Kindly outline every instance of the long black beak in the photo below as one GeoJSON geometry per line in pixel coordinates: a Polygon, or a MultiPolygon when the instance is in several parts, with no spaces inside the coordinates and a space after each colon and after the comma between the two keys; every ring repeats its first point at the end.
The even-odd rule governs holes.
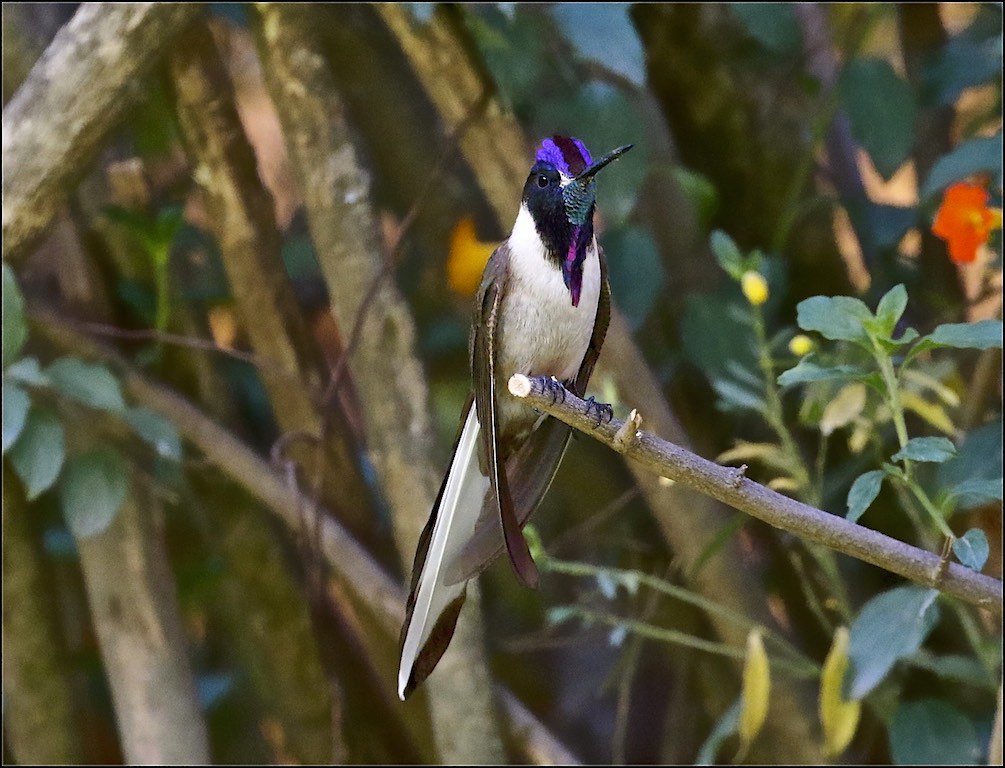
{"type": "Polygon", "coordinates": [[[599,160],[591,165],[575,177],[573,181],[585,180],[593,176],[600,170],[632,149],[633,145],[629,144],[618,148],[607,154],[599,160]]]}

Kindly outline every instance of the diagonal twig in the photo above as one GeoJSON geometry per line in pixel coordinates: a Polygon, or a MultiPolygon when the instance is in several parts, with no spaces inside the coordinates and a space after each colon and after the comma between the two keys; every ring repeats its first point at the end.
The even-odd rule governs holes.
{"type": "MultiPolygon", "coordinates": [[[[719,465],[644,431],[637,431],[635,440],[625,446],[624,455],[660,475],[705,494],[772,525],[905,577],[917,583],[934,588],[978,606],[1002,614],[1002,581],[946,561],[936,555],[780,494],[747,478],[732,468],[719,465]]],[[[624,422],[616,418],[599,424],[585,401],[568,392],[563,402],[552,402],[546,378],[530,378],[517,374],[510,379],[509,386],[511,393],[612,448],[624,422]]]]}

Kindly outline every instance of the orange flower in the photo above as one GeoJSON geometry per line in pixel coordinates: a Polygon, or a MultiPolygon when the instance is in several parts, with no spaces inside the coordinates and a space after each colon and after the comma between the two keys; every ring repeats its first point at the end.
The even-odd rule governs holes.
{"type": "Polygon", "coordinates": [[[465,297],[474,294],[480,283],[482,272],[495,245],[478,240],[473,219],[469,216],[465,216],[456,225],[452,233],[447,265],[448,284],[455,293],[465,297]]]}
{"type": "Polygon", "coordinates": [[[932,225],[932,232],[948,243],[950,258],[957,264],[972,263],[976,258],[978,248],[988,241],[991,231],[1002,226],[1002,209],[993,209],[988,207],[989,194],[983,187],[961,181],[946,189],[941,206],[932,225]]]}

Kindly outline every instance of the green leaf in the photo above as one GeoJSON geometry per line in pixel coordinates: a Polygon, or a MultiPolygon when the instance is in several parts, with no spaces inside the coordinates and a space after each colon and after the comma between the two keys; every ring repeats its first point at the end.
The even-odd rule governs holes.
{"type": "Polygon", "coordinates": [[[845,517],[852,522],[856,522],[868,508],[879,494],[885,473],[881,470],[873,470],[860,475],[852,485],[847,498],[848,510],[845,517]]]}
{"type": "Polygon", "coordinates": [[[906,307],[908,298],[906,289],[903,284],[899,284],[886,293],[879,302],[876,313],[877,329],[883,337],[890,338],[906,307]]]}
{"type": "Polygon", "coordinates": [[[889,729],[890,746],[894,763],[901,765],[931,765],[974,764],[981,760],[983,746],[971,721],[951,704],[943,700],[926,699],[903,704],[898,708],[889,729]]]}
{"type": "Polygon", "coordinates": [[[865,323],[866,329],[878,343],[881,348],[890,356],[897,352],[898,348],[913,341],[918,338],[918,332],[912,328],[907,328],[900,338],[896,339],[891,338],[885,331],[881,323],[877,320],[872,320],[865,323]]]}
{"type": "MultiPolygon", "coordinates": [[[[1002,70],[1002,33],[986,37],[974,33],[972,27],[950,39],[922,68],[923,93],[929,106],[952,106],[965,89],[994,79],[1002,70]]],[[[1001,18],[999,14],[997,27],[1000,31],[1001,18]]]]}
{"type": "Polygon", "coordinates": [[[939,463],[945,462],[956,455],[957,451],[955,445],[948,439],[944,437],[922,437],[910,439],[905,446],[891,457],[891,461],[902,461],[907,460],[920,462],[939,463]]]}
{"type": "Polygon", "coordinates": [[[24,315],[24,304],[22,296],[13,272],[6,262],[2,264],[2,353],[2,364],[4,368],[18,356],[27,338],[27,327],[24,315]]]}
{"type": "Polygon", "coordinates": [[[936,656],[921,649],[911,660],[911,664],[931,672],[946,680],[965,683],[969,685],[992,690],[997,688],[994,675],[987,670],[980,661],[973,657],[950,654],[936,656]]]}
{"type": "MultiPolygon", "coordinates": [[[[152,325],[156,321],[157,299],[156,292],[152,286],[138,280],[121,277],[115,287],[117,298],[123,302],[144,323],[152,325]]],[[[204,271],[210,276],[200,275],[199,287],[195,289],[189,289],[188,296],[195,296],[195,290],[210,296],[212,291],[205,284],[212,281],[212,276],[216,271],[216,264],[211,262],[210,267],[204,271]]]]}
{"type": "Polygon", "coordinates": [[[61,470],[65,454],[64,430],[60,422],[52,413],[38,409],[31,409],[20,437],[8,453],[14,468],[24,484],[27,498],[30,502],[53,485],[61,470]]]}
{"type": "Polygon", "coordinates": [[[762,394],[752,390],[743,384],[730,379],[720,379],[712,382],[712,387],[721,400],[721,405],[727,409],[734,409],[760,411],[764,409],[765,403],[762,394]]]}
{"type": "Polygon", "coordinates": [[[26,423],[31,400],[25,391],[12,382],[4,382],[2,389],[2,453],[5,455],[10,447],[14,444],[20,435],[26,423]]]}
{"type": "Polygon", "coordinates": [[[950,461],[937,466],[936,487],[949,489],[975,479],[995,481],[1000,484],[1003,473],[1003,452],[1002,421],[1000,416],[966,433],[958,446],[958,455],[950,461]]]}
{"type": "Polygon", "coordinates": [[[953,544],[953,550],[960,562],[967,567],[978,572],[982,569],[989,555],[989,546],[987,538],[983,530],[976,528],[972,528],[961,537],[954,539],[953,544]]]}
{"type": "Polygon", "coordinates": [[[839,87],[841,98],[850,119],[854,136],[868,153],[882,177],[888,181],[908,157],[914,142],[915,103],[909,84],[897,74],[887,61],[879,58],[855,58],[847,64],[841,76],[839,87]]]}
{"type": "Polygon", "coordinates": [[[464,15],[471,30],[474,42],[480,51],[502,96],[522,113],[525,105],[533,104],[535,98],[540,101],[540,82],[554,59],[547,53],[553,49],[555,41],[554,21],[544,14],[522,12],[505,15],[488,3],[470,6],[473,12],[464,15]]]}
{"type": "Polygon", "coordinates": [[[972,478],[958,484],[949,490],[948,495],[954,502],[954,506],[961,509],[968,509],[995,501],[1003,501],[1003,478],[992,479],[972,478]]]}
{"type": "Polygon", "coordinates": [[[849,210],[853,223],[861,222],[860,226],[869,233],[876,246],[880,248],[893,248],[901,241],[908,230],[917,225],[918,212],[916,207],[906,207],[880,204],[865,200],[855,203],[849,203],[849,210]]]}
{"type": "Polygon", "coordinates": [[[797,322],[802,329],[809,331],[817,331],[827,339],[851,341],[868,346],[868,337],[863,324],[873,319],[873,315],[861,300],[845,296],[826,297],[816,296],[804,300],[797,305],[797,322]]]}
{"type": "Polygon", "coordinates": [[[70,529],[78,539],[102,532],[110,525],[125,499],[128,487],[128,466],[119,454],[112,449],[102,448],[89,453],[74,457],[68,461],[60,483],[60,500],[64,517],[70,529]]]}
{"type": "Polygon", "coordinates": [[[915,586],[903,586],[879,594],[864,605],[850,630],[849,654],[853,663],[853,673],[849,678],[848,699],[861,699],[880,683],[898,660],[914,654],[938,621],[939,611],[936,602],[938,591],[915,586]]]}
{"type": "Polygon", "coordinates": [[[919,341],[917,346],[924,345],[928,348],[942,347],[959,348],[970,348],[982,350],[993,348],[1001,348],[1003,344],[1003,325],[1001,320],[993,319],[988,319],[972,323],[944,324],[939,326],[930,334],[919,341]]]}
{"type": "Polygon", "coordinates": [[[906,475],[904,471],[900,466],[884,462],[882,465],[883,470],[887,476],[903,480],[906,480],[906,475]]]}
{"type": "Polygon", "coordinates": [[[1003,141],[1002,132],[994,136],[970,139],[962,143],[951,152],[938,160],[932,168],[922,188],[920,197],[924,199],[940,191],[954,182],[974,175],[980,172],[991,171],[996,177],[996,183],[1000,186],[1002,182],[1002,161],[1003,141]]]}
{"type": "Polygon", "coordinates": [[[164,265],[179,231],[184,223],[182,205],[167,205],[153,214],[142,211],[137,211],[115,206],[107,206],[102,210],[106,218],[130,236],[154,262],[157,267],[164,265]]]}
{"type": "Polygon", "coordinates": [[[793,6],[786,3],[730,3],[730,11],[741,23],[748,34],[764,47],[778,55],[793,55],[799,52],[802,41],[802,37],[793,6]]]}
{"type": "Polygon", "coordinates": [[[646,81],[645,53],[629,14],[630,5],[617,3],[592,3],[582,4],[563,3],[552,6],[551,12],[564,37],[570,42],[580,57],[594,60],[631,81],[635,86],[643,87],[646,81]]]}
{"type": "Polygon", "coordinates": [[[737,367],[752,371],[758,371],[756,355],[757,342],[749,321],[749,312],[742,319],[736,310],[737,300],[735,286],[731,284],[722,289],[730,291],[732,299],[720,294],[707,294],[693,293],[686,297],[681,336],[685,352],[689,360],[695,364],[710,381],[729,379],[737,380],[735,373],[737,367]]]}
{"type": "Polygon", "coordinates": [[[154,411],[144,407],[136,407],[128,410],[125,414],[125,419],[142,439],[153,447],[159,456],[176,461],[180,460],[182,456],[181,440],[177,431],[172,423],[154,411]]]}
{"type": "Polygon", "coordinates": [[[7,367],[3,374],[5,379],[19,382],[31,386],[49,386],[52,382],[42,373],[37,359],[33,357],[23,357],[7,367]]]}
{"type": "Polygon", "coordinates": [[[46,369],[46,374],[51,380],[54,386],[65,395],[91,407],[119,413],[125,410],[125,405],[118,380],[107,368],[99,364],[90,364],[76,358],[66,357],[57,360],[46,369]]]}
{"type": "Polygon", "coordinates": [[[820,366],[816,362],[817,356],[811,353],[801,359],[796,366],[780,374],[777,380],[780,386],[785,387],[803,383],[834,380],[839,381],[861,380],[868,376],[869,372],[855,366],[849,365],[820,366]]]}
{"type": "Polygon", "coordinates": [[[904,329],[903,333],[895,339],[889,339],[897,346],[899,346],[913,342],[919,338],[919,333],[914,327],[909,327],[904,329]]]}
{"type": "Polygon", "coordinates": [[[139,211],[113,205],[103,207],[102,212],[108,221],[127,235],[143,250],[145,255],[149,256],[158,246],[155,230],[156,224],[154,217],[145,211],[139,211]]]}
{"type": "Polygon", "coordinates": [[[538,560],[545,558],[547,556],[544,550],[543,544],[537,529],[533,524],[528,524],[523,529],[523,534],[528,546],[530,552],[533,559],[538,560]]]}
{"type": "Polygon", "coordinates": [[[291,280],[319,280],[320,268],[312,241],[308,235],[297,236],[285,240],[282,246],[282,256],[286,271],[291,280]]]}
{"type": "Polygon", "coordinates": [[[744,271],[744,260],[741,252],[733,239],[727,234],[721,230],[714,230],[710,237],[710,247],[719,265],[735,280],[739,281],[744,271]]]}
{"type": "Polygon", "coordinates": [[[650,233],[636,225],[614,229],[606,233],[603,239],[604,252],[609,256],[609,277],[613,294],[619,296],[619,305],[633,329],[637,329],[644,321],[659,299],[665,295],[666,272],[657,247],[650,233]]]}
{"type": "Polygon", "coordinates": [[[158,211],[154,223],[153,231],[161,252],[167,253],[176,239],[180,230],[184,223],[184,210],[183,206],[175,204],[165,206],[158,211]]]}
{"type": "Polygon", "coordinates": [[[719,206],[719,197],[716,187],[707,176],[679,165],[675,165],[671,170],[670,174],[683,194],[687,198],[695,212],[699,226],[703,231],[707,230],[719,206]]]}

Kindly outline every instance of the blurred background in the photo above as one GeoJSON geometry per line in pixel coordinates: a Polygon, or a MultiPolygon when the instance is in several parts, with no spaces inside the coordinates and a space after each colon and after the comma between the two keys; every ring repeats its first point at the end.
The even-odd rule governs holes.
{"type": "Polygon", "coordinates": [[[812,544],[653,476],[578,434],[532,523],[543,579],[538,591],[521,589],[504,557],[471,584],[461,627],[441,667],[406,704],[396,699],[397,636],[415,544],[441,480],[469,385],[467,339],[473,295],[490,250],[508,235],[537,143],[556,132],[581,138],[595,156],[629,142],[636,148],[599,178],[596,228],[608,260],[616,315],[589,390],[623,417],[637,407],[650,431],[837,516],[867,509],[861,523],[932,552],[942,551],[947,526],[971,548],[956,559],[1001,579],[1002,13],[1000,4],[217,4],[187,5],[3,4],[4,174],[3,375],[3,760],[21,763],[717,763],[1001,763],[1001,617],[812,544]],[[800,324],[799,302],[814,296],[855,296],[871,311],[898,284],[907,295],[886,336],[964,323],[974,334],[907,359],[894,340],[875,357],[903,370],[893,402],[884,388],[833,376],[782,387],[776,378],[810,352],[829,365],[866,365],[848,338],[800,324]],[[903,433],[950,443],[901,484],[878,471],[904,443],[903,433]],[[66,126],[95,126],[61,154],[40,140],[66,126]],[[8,224],[30,209],[49,212],[29,235],[8,224]],[[11,202],[18,189],[58,178],[35,197],[11,202]]]}

